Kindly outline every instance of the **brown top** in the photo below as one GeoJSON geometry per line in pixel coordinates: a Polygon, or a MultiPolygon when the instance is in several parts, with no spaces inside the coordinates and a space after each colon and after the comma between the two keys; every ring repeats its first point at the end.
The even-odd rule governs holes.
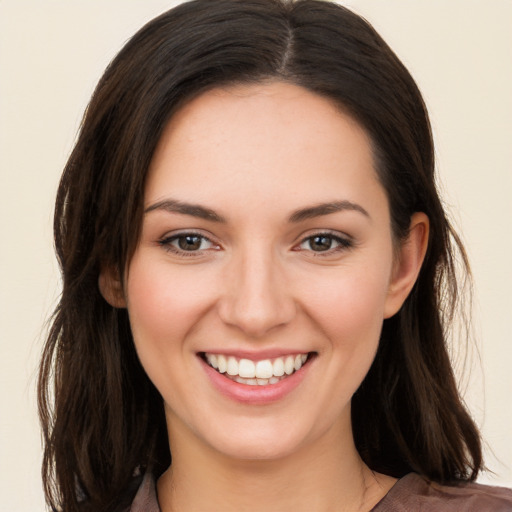
{"type": "MultiPolygon", "coordinates": [[[[411,473],[398,480],[388,493],[370,512],[512,512],[512,490],[507,488],[488,486],[475,483],[462,483],[456,486],[446,486],[433,483],[414,473],[411,473]]],[[[126,512],[161,512],[158,504],[154,479],[150,474],[146,474],[131,506],[126,512]]]]}
{"type": "Polygon", "coordinates": [[[497,512],[512,512],[512,490],[507,488],[490,486],[474,483],[461,483],[456,486],[441,485],[430,481],[414,473],[410,473],[399,480],[382,500],[370,512],[497,512]]]}

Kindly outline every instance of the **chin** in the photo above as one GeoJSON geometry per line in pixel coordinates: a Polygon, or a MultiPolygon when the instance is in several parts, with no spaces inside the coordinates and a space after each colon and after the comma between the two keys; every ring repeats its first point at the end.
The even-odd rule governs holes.
{"type": "Polygon", "coordinates": [[[234,442],[226,443],[226,446],[220,446],[218,449],[223,455],[231,459],[243,461],[272,461],[281,460],[286,458],[297,452],[297,446],[290,445],[277,442],[273,443],[263,442],[259,440],[240,439],[239,442],[234,442]]]}
{"type": "Polygon", "coordinates": [[[274,461],[287,458],[300,451],[306,441],[304,433],[295,429],[287,429],[282,425],[266,426],[261,425],[250,428],[236,428],[224,429],[220,432],[210,432],[206,441],[213,449],[229,458],[244,461],[274,461]]]}

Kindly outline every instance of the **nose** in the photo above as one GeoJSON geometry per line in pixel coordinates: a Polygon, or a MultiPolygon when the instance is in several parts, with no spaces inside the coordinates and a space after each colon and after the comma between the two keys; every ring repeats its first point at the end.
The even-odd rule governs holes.
{"type": "Polygon", "coordinates": [[[226,291],[219,303],[219,315],[224,323],[240,330],[247,336],[251,338],[260,338],[276,328],[284,326],[292,320],[296,313],[296,306],[292,292],[283,271],[282,266],[272,254],[252,251],[248,251],[229,263],[226,291]]]}

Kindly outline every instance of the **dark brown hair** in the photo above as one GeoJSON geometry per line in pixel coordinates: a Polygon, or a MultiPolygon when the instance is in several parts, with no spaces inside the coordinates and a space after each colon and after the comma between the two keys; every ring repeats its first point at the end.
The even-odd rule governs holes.
{"type": "Polygon", "coordinates": [[[373,143],[377,172],[389,198],[393,231],[397,241],[405,238],[413,212],[422,211],[429,216],[431,230],[428,251],[419,278],[399,313],[385,321],[376,360],[352,401],[352,419],[356,446],[369,468],[398,478],[412,470],[440,482],[474,479],[481,467],[480,437],[458,394],[446,347],[446,330],[458,296],[453,257],[458,248],[467,269],[465,254],[445,215],[435,186],[433,142],[427,112],[418,88],[400,60],[365,20],[337,4],[314,0],[197,0],[182,4],[151,21],[131,39],[107,68],[88,106],[76,144],[63,173],[57,197],[54,222],[56,250],[63,274],[62,297],[52,319],[42,360],[39,381],[39,404],[45,444],[43,474],[47,499],[52,507],[74,512],[83,498],[82,508],[97,511],[116,511],[133,490],[135,469],[150,467],[157,476],[171,463],[162,400],[139,363],[132,340],[127,311],[109,306],[97,289],[100,266],[117,269],[121,276],[129,263],[140,234],[145,177],[160,135],[173,113],[187,101],[209,89],[229,84],[281,80],[300,85],[333,101],[365,127],[373,143]]]}

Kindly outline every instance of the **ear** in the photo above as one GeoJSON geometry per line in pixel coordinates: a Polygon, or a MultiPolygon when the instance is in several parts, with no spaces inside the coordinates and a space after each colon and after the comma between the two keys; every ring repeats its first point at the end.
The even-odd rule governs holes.
{"type": "Polygon", "coordinates": [[[103,267],[100,273],[98,281],[99,289],[101,294],[110,305],[116,308],[126,308],[126,302],[122,282],[117,271],[111,268],[103,267]]]}
{"type": "Polygon", "coordinates": [[[417,212],[412,215],[408,236],[402,243],[397,254],[389,287],[385,307],[384,318],[389,318],[399,311],[413,287],[420,271],[426,252],[428,244],[429,232],[429,220],[426,214],[422,212],[417,212]]]}

